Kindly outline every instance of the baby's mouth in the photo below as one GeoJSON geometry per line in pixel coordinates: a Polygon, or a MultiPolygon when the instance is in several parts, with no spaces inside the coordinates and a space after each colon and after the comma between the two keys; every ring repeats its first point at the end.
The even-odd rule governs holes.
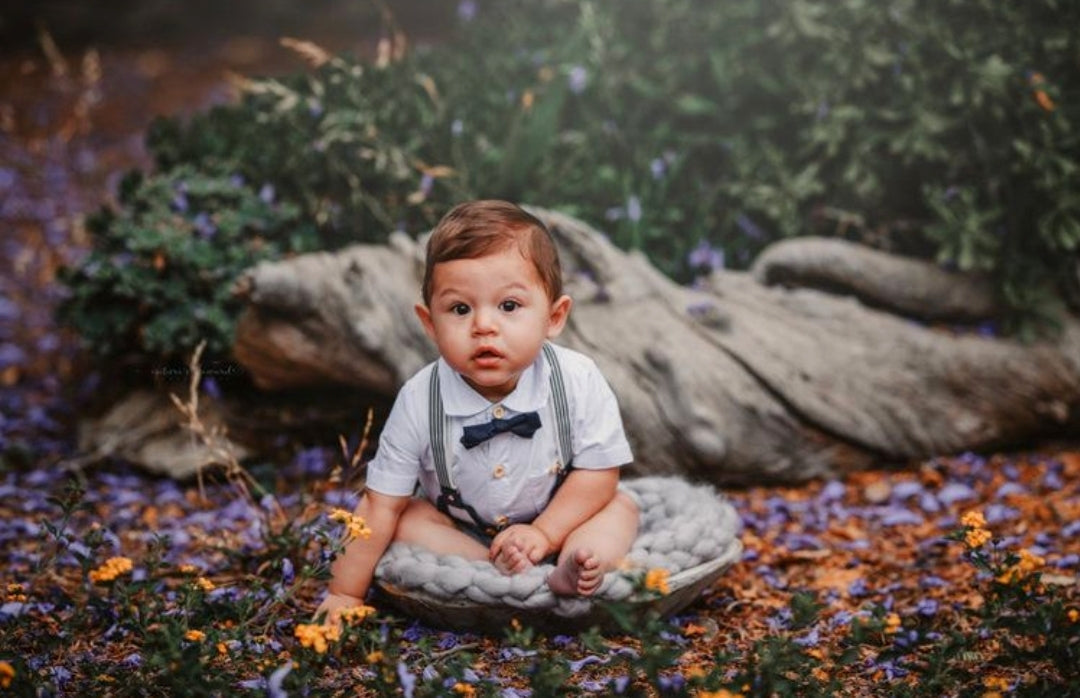
{"type": "Polygon", "coordinates": [[[473,358],[480,361],[487,361],[496,360],[502,358],[498,352],[492,349],[485,349],[478,350],[474,355],[473,358]]]}

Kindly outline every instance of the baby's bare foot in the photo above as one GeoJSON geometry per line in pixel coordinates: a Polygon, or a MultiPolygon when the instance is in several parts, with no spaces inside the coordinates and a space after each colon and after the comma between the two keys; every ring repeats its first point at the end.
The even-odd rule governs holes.
{"type": "Polygon", "coordinates": [[[568,596],[575,595],[586,596],[593,594],[599,587],[603,577],[600,567],[600,561],[590,550],[583,548],[575,551],[562,559],[548,577],[548,585],[554,594],[568,596]]]}
{"type": "Polygon", "coordinates": [[[531,568],[533,564],[521,549],[516,544],[507,544],[500,552],[493,562],[496,568],[504,575],[515,575],[526,571],[531,568]]]}

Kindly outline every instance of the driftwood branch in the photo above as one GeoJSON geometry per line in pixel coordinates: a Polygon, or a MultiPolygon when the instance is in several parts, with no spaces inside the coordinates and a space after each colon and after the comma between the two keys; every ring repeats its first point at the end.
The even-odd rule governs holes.
{"type": "MultiPolygon", "coordinates": [[[[910,317],[981,319],[993,313],[992,297],[983,279],[953,275],[932,265],[829,240],[803,238],[767,249],[750,274],[720,270],[690,289],[664,278],[641,254],[622,252],[579,220],[533,208],[548,223],[560,247],[574,310],[560,342],[594,356],[618,395],[641,473],[683,473],[715,482],[797,480],[841,473],[876,463],[998,447],[1067,429],[1080,423],[1080,323],[1070,317],[1058,339],[1035,345],[939,330],[912,321],[910,317]]],[[[436,354],[413,315],[422,271],[422,246],[401,234],[385,245],[363,245],[256,266],[239,288],[247,303],[234,350],[260,387],[268,390],[325,384],[346,385],[386,398],[436,354]]]]}

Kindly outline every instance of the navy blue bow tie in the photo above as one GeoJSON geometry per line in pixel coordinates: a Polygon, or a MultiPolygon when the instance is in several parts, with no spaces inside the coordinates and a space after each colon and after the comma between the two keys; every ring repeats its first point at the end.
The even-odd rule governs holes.
{"type": "Polygon", "coordinates": [[[488,423],[464,427],[464,433],[460,441],[468,450],[493,437],[497,434],[509,431],[519,436],[531,439],[536,430],[540,428],[541,422],[537,412],[520,413],[507,419],[494,418],[488,423]]]}

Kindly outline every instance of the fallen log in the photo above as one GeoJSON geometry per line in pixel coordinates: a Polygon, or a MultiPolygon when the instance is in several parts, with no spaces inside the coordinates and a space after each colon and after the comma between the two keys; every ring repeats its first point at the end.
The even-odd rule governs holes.
{"type": "MultiPolygon", "coordinates": [[[[692,288],[674,284],[638,253],[621,251],[584,223],[551,211],[530,209],[548,223],[562,254],[567,291],[576,303],[560,342],[594,357],[618,396],[640,474],[683,474],[717,483],[788,481],[835,475],[887,461],[902,461],[967,450],[986,450],[1066,431],[1080,423],[1080,322],[1069,316],[1057,338],[1033,344],[935,328],[911,317],[981,319],[994,311],[985,281],[942,271],[934,265],[827,240],[806,238],[782,243],[765,252],[751,272],[716,271],[692,288]]],[[[239,323],[233,354],[264,390],[343,384],[385,399],[436,354],[411,311],[419,298],[423,246],[401,233],[384,245],[362,245],[255,266],[237,286],[247,305],[239,323]]]]}

